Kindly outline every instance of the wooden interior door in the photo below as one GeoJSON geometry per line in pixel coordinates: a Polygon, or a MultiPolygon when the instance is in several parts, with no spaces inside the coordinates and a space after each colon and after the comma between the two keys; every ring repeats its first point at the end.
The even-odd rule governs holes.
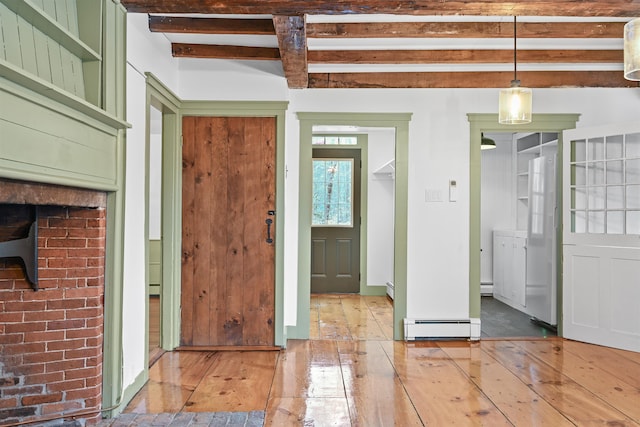
{"type": "Polygon", "coordinates": [[[275,211],[275,150],[276,120],[269,117],[183,117],[182,250],[181,341],[181,346],[270,346],[274,344],[275,281],[275,211]]]}

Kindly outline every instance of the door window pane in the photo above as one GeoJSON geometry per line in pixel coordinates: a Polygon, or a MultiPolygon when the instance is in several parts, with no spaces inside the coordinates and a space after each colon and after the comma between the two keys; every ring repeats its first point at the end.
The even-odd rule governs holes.
{"type": "Polygon", "coordinates": [[[640,211],[628,211],[626,214],[626,234],[636,234],[640,235],[640,211]]]}
{"type": "Polygon", "coordinates": [[[640,158],[640,133],[630,134],[626,135],[625,140],[625,144],[626,148],[625,157],[628,158],[640,158]]]}
{"type": "Polygon", "coordinates": [[[621,159],[623,156],[623,135],[617,135],[613,136],[608,136],[606,139],[606,159],[621,159]]]}
{"type": "Polygon", "coordinates": [[[631,185],[627,187],[627,200],[626,207],[629,209],[640,209],[640,185],[631,185]]]}
{"type": "Polygon", "coordinates": [[[624,234],[624,211],[608,211],[607,214],[607,231],[606,229],[607,234],[624,234]]]}
{"type": "Polygon", "coordinates": [[[619,161],[610,161],[606,163],[607,172],[606,173],[606,184],[623,184],[623,161],[619,161]]]}
{"type": "Polygon", "coordinates": [[[588,183],[591,185],[601,185],[605,183],[604,178],[604,162],[595,162],[588,164],[588,183]]]}
{"type": "Polygon", "coordinates": [[[575,141],[571,141],[571,162],[582,162],[586,161],[586,140],[577,140],[575,141]]]}
{"type": "Polygon", "coordinates": [[[599,211],[595,212],[588,212],[588,233],[604,233],[605,230],[604,225],[605,214],[604,211],[599,211]]]}
{"type": "Polygon", "coordinates": [[[582,186],[586,184],[586,164],[575,164],[571,166],[572,172],[572,185],[582,186]]]}
{"type": "Polygon", "coordinates": [[[599,138],[588,139],[588,160],[591,161],[604,160],[604,138],[599,138]]]}
{"type": "Polygon", "coordinates": [[[626,160],[626,184],[640,184],[640,159],[635,159],[631,160],[626,160]]]}
{"type": "Polygon", "coordinates": [[[607,209],[624,209],[624,186],[611,186],[607,188],[607,209]]]}
{"type": "Polygon", "coordinates": [[[353,159],[313,159],[313,165],[312,226],[353,227],[353,208],[352,204],[353,192],[353,159]]]}

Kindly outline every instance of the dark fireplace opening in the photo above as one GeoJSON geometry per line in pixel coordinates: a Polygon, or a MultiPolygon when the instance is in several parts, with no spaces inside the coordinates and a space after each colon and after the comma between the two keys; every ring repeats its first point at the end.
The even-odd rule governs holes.
{"type": "Polygon", "coordinates": [[[37,229],[36,249],[37,291],[30,279],[24,258],[13,256],[0,256],[0,425],[17,422],[46,420],[56,418],[77,418],[90,424],[100,419],[103,349],[106,219],[106,193],[51,185],[0,180],[0,244],[27,239],[34,222],[37,229]]]}

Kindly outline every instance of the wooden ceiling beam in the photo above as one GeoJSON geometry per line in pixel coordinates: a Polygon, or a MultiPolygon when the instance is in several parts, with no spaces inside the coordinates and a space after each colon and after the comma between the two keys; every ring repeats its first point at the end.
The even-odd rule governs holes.
{"type": "Polygon", "coordinates": [[[177,57],[204,58],[215,59],[248,60],[280,60],[280,54],[277,48],[254,47],[223,45],[193,44],[178,43],[172,43],[172,56],[177,57]]]}
{"type": "MultiPolygon", "coordinates": [[[[339,64],[447,64],[512,63],[513,59],[513,51],[505,50],[464,50],[351,50],[333,51],[325,50],[308,52],[308,63],[339,64]]],[[[623,50],[520,50],[517,54],[518,63],[623,63],[623,50]]]]}
{"type": "MultiPolygon", "coordinates": [[[[309,88],[498,88],[509,87],[514,74],[510,72],[391,72],[389,73],[313,73],[309,75],[309,88]]],[[[539,72],[518,72],[518,77],[524,87],[539,88],[582,87],[639,87],[638,82],[632,82],[624,79],[621,71],[567,71],[539,72]]]]}
{"type": "Polygon", "coordinates": [[[272,19],[237,19],[215,18],[199,18],[149,15],[149,29],[153,32],[180,33],[221,34],[268,35],[275,35],[275,31],[272,19]]]}
{"type": "MultiPolygon", "coordinates": [[[[512,22],[376,22],[372,23],[311,23],[307,25],[307,38],[402,38],[406,37],[419,38],[512,38],[514,34],[512,22]]],[[[622,38],[624,22],[591,22],[539,23],[526,22],[517,24],[517,38],[622,38]]]]}
{"type": "Polygon", "coordinates": [[[306,37],[305,18],[302,16],[274,16],[273,21],[276,32],[284,73],[288,83],[288,88],[306,88],[308,84],[307,44],[306,37]]]}
{"type": "Polygon", "coordinates": [[[226,1],[213,0],[120,0],[129,12],[156,13],[197,13],[220,14],[266,14],[288,16],[311,14],[377,14],[422,15],[515,16],[567,16],[600,17],[638,17],[640,6],[637,0],[522,0],[503,1],[497,0],[453,0],[449,1],[435,0],[346,0],[331,2],[324,0],[233,0],[226,1]]]}

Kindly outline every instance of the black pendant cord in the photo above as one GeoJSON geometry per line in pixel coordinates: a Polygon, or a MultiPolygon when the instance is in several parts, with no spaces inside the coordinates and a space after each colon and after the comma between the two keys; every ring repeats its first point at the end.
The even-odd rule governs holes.
{"type": "Polygon", "coordinates": [[[514,80],[517,81],[517,28],[516,21],[517,17],[515,15],[514,18],[514,80]]]}

